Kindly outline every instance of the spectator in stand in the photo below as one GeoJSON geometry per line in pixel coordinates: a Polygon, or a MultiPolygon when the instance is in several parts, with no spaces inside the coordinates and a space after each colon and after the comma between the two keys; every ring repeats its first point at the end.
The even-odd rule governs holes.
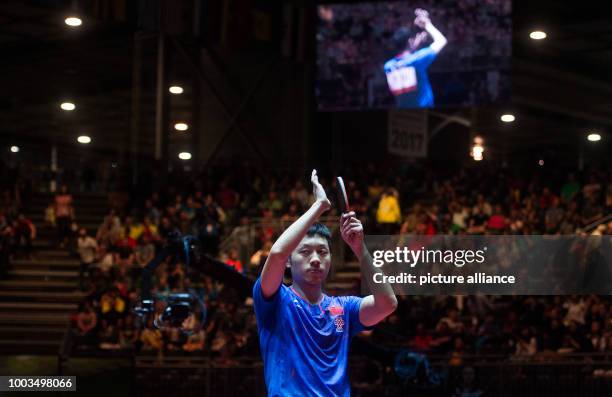
{"type": "Polygon", "coordinates": [[[449,207],[449,211],[452,215],[451,224],[451,231],[457,233],[465,230],[467,226],[467,221],[470,215],[469,211],[469,207],[462,205],[457,201],[453,201],[449,207]]]}
{"type": "Polygon", "coordinates": [[[0,210],[0,276],[3,276],[9,262],[11,248],[12,238],[12,229],[5,215],[0,210]]]}
{"type": "Polygon", "coordinates": [[[544,217],[545,226],[545,230],[547,234],[556,234],[559,230],[565,214],[564,210],[560,206],[560,200],[558,197],[554,197],[551,202],[550,206],[546,211],[544,217]]]}
{"type": "Polygon", "coordinates": [[[195,352],[200,352],[204,350],[206,342],[206,332],[204,329],[200,329],[196,325],[196,329],[199,329],[199,331],[189,335],[184,345],[182,346],[183,350],[190,353],[195,352]]]}
{"type": "Polygon", "coordinates": [[[494,210],[491,216],[487,222],[487,229],[492,232],[496,234],[502,234],[505,230],[507,226],[507,222],[501,205],[498,204],[494,206],[494,210]]]}
{"type": "Polygon", "coordinates": [[[99,247],[97,256],[96,267],[101,271],[102,275],[108,275],[115,263],[114,256],[108,249],[107,245],[102,243],[97,246],[99,247]]]}
{"type": "Polygon", "coordinates": [[[84,291],[84,274],[89,272],[89,268],[95,260],[98,250],[98,245],[96,240],[90,236],[85,228],[79,228],[79,236],[77,240],[77,249],[80,258],[79,279],[79,288],[84,291]]]}
{"type": "Polygon", "coordinates": [[[576,181],[575,174],[571,172],[568,176],[567,180],[564,184],[561,189],[561,196],[562,200],[566,203],[573,201],[578,193],[580,192],[581,188],[580,183],[576,181]]]}
{"type": "Polygon", "coordinates": [[[486,226],[489,218],[486,214],[484,210],[484,205],[481,203],[476,205],[473,209],[473,211],[468,223],[469,225],[467,232],[470,234],[483,234],[486,230],[486,226]]]}
{"type": "Polygon", "coordinates": [[[259,273],[263,266],[268,256],[273,244],[271,240],[267,240],[259,250],[258,250],[251,256],[250,261],[251,269],[250,273],[254,275],[259,273]]]}
{"type": "Polygon", "coordinates": [[[26,258],[31,258],[32,250],[32,243],[36,236],[37,231],[34,223],[23,214],[19,214],[16,221],[13,224],[13,235],[14,245],[13,252],[16,256],[22,250],[26,258]]]}
{"type": "Polygon", "coordinates": [[[144,217],[150,219],[153,224],[159,224],[161,216],[161,212],[160,211],[154,204],[152,199],[147,199],[144,204],[144,217]]]}
{"type": "Polygon", "coordinates": [[[114,325],[121,324],[126,311],[126,301],[120,296],[117,288],[113,287],[100,298],[100,309],[102,317],[102,324],[105,329],[110,325],[114,325]]]}
{"type": "Polygon", "coordinates": [[[71,220],[74,219],[73,196],[69,193],[67,185],[62,185],[59,192],[54,199],[55,215],[58,231],[58,239],[62,248],[67,246],[69,237],[71,220]]]}
{"type": "Polygon", "coordinates": [[[397,228],[401,221],[401,213],[399,203],[399,195],[396,190],[389,188],[383,193],[379,202],[376,214],[376,219],[382,233],[385,234],[390,235],[395,233],[397,228]]]}
{"type": "Polygon", "coordinates": [[[608,347],[608,338],[604,335],[602,331],[601,324],[599,321],[593,321],[590,326],[590,330],[588,336],[589,341],[591,342],[592,350],[600,353],[605,352],[608,347]]]}
{"type": "Polygon", "coordinates": [[[521,333],[519,337],[516,341],[516,346],[515,355],[520,357],[523,356],[532,356],[536,354],[537,350],[537,339],[532,334],[531,330],[527,326],[521,330],[521,333]]]}
{"type": "Polygon", "coordinates": [[[493,211],[493,209],[491,205],[485,198],[483,194],[479,193],[477,196],[475,206],[474,204],[473,210],[475,213],[477,209],[478,210],[487,216],[491,215],[493,211]]]}
{"type": "Polygon", "coordinates": [[[54,229],[56,226],[56,222],[54,205],[55,204],[51,203],[46,207],[44,214],[45,225],[43,226],[48,227],[54,229]]]}
{"type": "Polygon", "coordinates": [[[301,208],[306,208],[309,204],[309,193],[305,188],[302,182],[298,179],[289,193],[289,197],[294,197],[299,203],[301,208]]]}
{"type": "Polygon", "coordinates": [[[145,327],[140,334],[140,341],[142,345],[142,351],[148,351],[155,350],[161,353],[163,346],[163,337],[161,331],[154,327],[152,318],[149,318],[145,327]]]}
{"type": "Polygon", "coordinates": [[[221,181],[217,194],[217,200],[222,209],[227,213],[232,215],[228,217],[233,220],[233,213],[236,207],[238,206],[240,197],[238,193],[233,189],[229,187],[227,181],[221,181]]]}
{"type": "Polygon", "coordinates": [[[76,321],[77,333],[82,343],[93,345],[96,344],[96,332],[98,324],[98,319],[97,315],[90,302],[85,302],[81,307],[76,317],[76,321]]]}
{"type": "Polygon", "coordinates": [[[424,324],[422,322],[417,324],[416,329],[416,333],[410,342],[409,346],[417,351],[422,352],[426,352],[430,350],[433,339],[432,334],[426,329],[424,324]]]}
{"type": "Polygon", "coordinates": [[[260,203],[260,209],[267,209],[272,211],[274,217],[280,216],[283,208],[283,204],[281,200],[280,200],[276,191],[273,190],[268,193],[268,197],[260,203]]]}
{"type": "Polygon", "coordinates": [[[115,245],[116,251],[114,259],[114,263],[120,268],[130,269],[134,262],[134,250],[136,246],[136,240],[132,238],[129,234],[128,226],[125,227],[124,232],[115,245]]]}
{"type": "Polygon", "coordinates": [[[100,226],[96,234],[96,239],[98,243],[106,245],[108,247],[114,245],[118,239],[121,233],[121,223],[119,218],[116,214],[114,210],[110,210],[109,214],[105,216],[103,223],[100,226]]]}
{"type": "Polygon", "coordinates": [[[152,243],[151,237],[147,234],[143,233],[140,240],[138,245],[136,246],[134,255],[135,263],[139,268],[145,267],[155,256],[155,247],[152,243]]]}
{"type": "Polygon", "coordinates": [[[385,190],[383,186],[381,185],[380,180],[381,179],[375,178],[374,179],[373,183],[369,185],[367,189],[369,198],[371,199],[375,199],[383,194],[384,190],[385,190]]]}
{"type": "Polygon", "coordinates": [[[125,321],[123,327],[119,331],[119,342],[122,348],[127,349],[134,349],[139,352],[140,348],[140,331],[136,326],[134,322],[134,317],[131,313],[125,317],[125,321]]]}
{"type": "Polygon", "coordinates": [[[160,237],[157,225],[150,220],[152,219],[146,216],[145,216],[143,220],[142,228],[142,235],[140,236],[146,236],[149,241],[154,242],[158,242],[160,239],[160,237]]]}
{"type": "Polygon", "coordinates": [[[447,316],[441,318],[438,323],[436,327],[437,329],[441,327],[442,324],[446,324],[449,330],[454,333],[458,333],[462,332],[464,328],[464,324],[460,321],[459,317],[459,313],[457,309],[453,308],[449,308],[447,311],[447,316]]]}
{"type": "Polygon", "coordinates": [[[240,273],[244,273],[244,269],[241,260],[240,260],[238,255],[238,251],[236,247],[231,247],[227,255],[227,257],[224,261],[225,263],[236,271],[240,273]]]}

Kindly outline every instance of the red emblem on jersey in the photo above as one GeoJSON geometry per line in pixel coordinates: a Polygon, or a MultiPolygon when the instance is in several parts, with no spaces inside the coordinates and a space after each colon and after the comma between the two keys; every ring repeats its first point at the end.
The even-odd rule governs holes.
{"type": "Polygon", "coordinates": [[[329,307],[329,311],[332,316],[336,316],[343,315],[344,311],[343,312],[343,307],[338,305],[330,305],[329,307]]]}
{"type": "Polygon", "coordinates": [[[334,319],[334,324],[336,327],[336,332],[343,332],[344,321],[343,321],[342,317],[338,317],[334,319]]]}

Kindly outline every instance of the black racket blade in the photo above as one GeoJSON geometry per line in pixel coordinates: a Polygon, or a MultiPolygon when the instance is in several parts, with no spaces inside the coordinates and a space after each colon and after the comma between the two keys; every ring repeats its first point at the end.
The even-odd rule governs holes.
{"type": "Polygon", "coordinates": [[[349,205],[348,198],[344,182],[342,177],[336,177],[336,184],[338,203],[341,213],[345,213],[349,211],[349,205]]]}

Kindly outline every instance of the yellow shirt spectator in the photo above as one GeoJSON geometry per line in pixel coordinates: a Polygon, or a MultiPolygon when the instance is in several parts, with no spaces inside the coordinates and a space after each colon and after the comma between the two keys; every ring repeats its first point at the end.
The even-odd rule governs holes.
{"type": "Polygon", "coordinates": [[[129,230],[129,237],[137,241],[138,241],[144,230],[144,226],[140,223],[134,225],[133,226],[132,224],[129,230]]]}
{"type": "Polygon", "coordinates": [[[380,224],[396,223],[400,223],[401,219],[401,215],[399,203],[397,198],[392,194],[384,193],[379,203],[376,215],[377,222],[380,224]]]}

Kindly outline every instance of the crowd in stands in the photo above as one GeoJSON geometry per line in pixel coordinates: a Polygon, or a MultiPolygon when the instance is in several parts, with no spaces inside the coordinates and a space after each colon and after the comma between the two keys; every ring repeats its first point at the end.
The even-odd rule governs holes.
{"type": "Polygon", "coordinates": [[[6,186],[1,190],[0,203],[0,276],[5,272],[11,259],[26,258],[31,258],[33,250],[32,244],[36,237],[37,231],[35,224],[22,212],[21,198],[18,189],[12,186],[6,186]]]}
{"type": "MultiPolygon", "coordinates": [[[[228,359],[237,355],[257,352],[256,328],[252,308],[238,299],[233,290],[204,274],[187,274],[184,264],[167,261],[155,272],[155,291],[161,293],[177,292],[189,287],[201,296],[209,310],[201,331],[192,335],[161,331],[134,316],[130,309],[139,297],[141,271],[164,243],[164,236],[175,228],[198,237],[205,252],[222,259],[236,271],[252,277],[256,276],[280,230],[266,226],[265,220],[292,221],[309,206],[310,194],[302,180],[285,175],[270,175],[267,179],[244,165],[231,168],[223,167],[201,178],[176,178],[185,184],[154,192],[128,208],[111,209],[94,235],[80,229],[78,249],[86,276],[82,279],[87,298],[74,318],[75,330],[83,343],[111,349],[128,347],[140,351],[197,353],[228,359]],[[255,247],[249,264],[240,262],[238,244],[219,252],[219,241],[232,232],[236,243],[253,238],[255,247]],[[198,184],[206,179],[206,187],[198,184]]],[[[453,173],[406,169],[390,180],[375,179],[380,174],[374,164],[361,169],[355,168],[345,174],[352,208],[356,210],[369,233],[404,234],[571,234],[610,213],[612,206],[612,182],[610,175],[595,169],[588,172],[548,175],[535,173],[531,177],[515,176],[502,169],[461,170],[453,173]]],[[[612,307],[607,296],[537,296],[401,297],[398,311],[363,338],[374,346],[408,347],[421,351],[449,356],[451,364],[459,365],[466,354],[491,353],[523,357],[542,352],[602,352],[612,350],[612,307]]],[[[589,233],[612,234],[612,223],[603,223],[589,233]]],[[[326,179],[322,177],[323,184],[332,190],[326,179]]]]}

